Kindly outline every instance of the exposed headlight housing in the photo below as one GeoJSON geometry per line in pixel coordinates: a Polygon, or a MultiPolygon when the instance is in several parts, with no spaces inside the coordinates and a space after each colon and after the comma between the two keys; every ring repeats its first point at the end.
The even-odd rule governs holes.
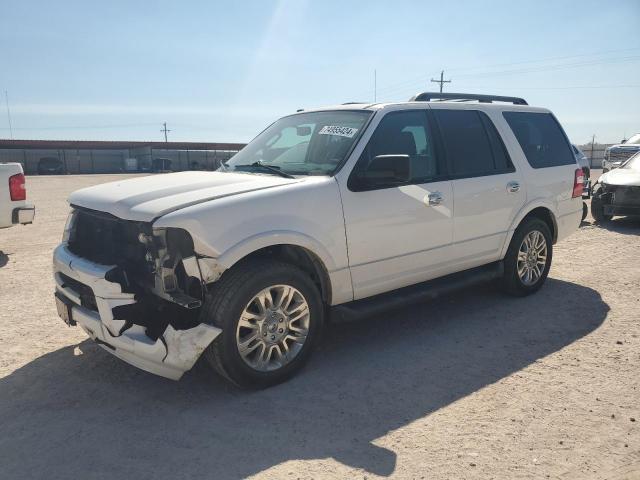
{"type": "Polygon", "coordinates": [[[68,243],[71,237],[77,215],[77,210],[73,209],[67,218],[63,232],[62,241],[64,243],[68,243]]]}

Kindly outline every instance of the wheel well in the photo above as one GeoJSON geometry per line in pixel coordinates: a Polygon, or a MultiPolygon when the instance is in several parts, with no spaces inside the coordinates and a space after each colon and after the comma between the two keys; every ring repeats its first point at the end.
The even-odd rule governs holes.
{"type": "Polygon", "coordinates": [[[538,207],[529,212],[521,222],[522,224],[526,219],[534,217],[539,219],[545,222],[549,228],[552,236],[553,242],[555,244],[557,240],[557,227],[554,215],[550,210],[544,207],[538,207]]]}
{"type": "Polygon", "coordinates": [[[323,263],[318,256],[306,248],[295,245],[285,244],[281,244],[263,248],[255,251],[241,259],[238,263],[249,261],[256,258],[270,258],[279,260],[283,262],[288,263],[302,270],[307,273],[318,287],[321,293],[322,298],[329,306],[331,301],[331,285],[328,273],[323,263]]]}

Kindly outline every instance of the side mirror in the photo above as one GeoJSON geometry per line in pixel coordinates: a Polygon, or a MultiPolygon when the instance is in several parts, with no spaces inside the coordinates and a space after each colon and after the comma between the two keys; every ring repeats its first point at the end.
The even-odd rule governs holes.
{"type": "Polygon", "coordinates": [[[379,155],[373,158],[368,167],[360,175],[361,182],[367,186],[375,187],[380,186],[389,186],[409,182],[411,178],[411,163],[409,155],[399,154],[391,154],[389,155],[379,155]]]}

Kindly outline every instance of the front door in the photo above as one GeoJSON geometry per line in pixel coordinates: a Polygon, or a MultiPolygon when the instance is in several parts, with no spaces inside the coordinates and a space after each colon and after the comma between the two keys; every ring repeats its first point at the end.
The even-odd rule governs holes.
{"type": "Polygon", "coordinates": [[[425,109],[391,111],[383,117],[351,173],[348,183],[340,185],[345,221],[349,259],[355,300],[430,279],[446,273],[451,258],[453,194],[451,182],[445,179],[444,166],[438,156],[425,109]],[[408,156],[410,161],[410,179],[398,183],[372,184],[363,179],[373,159],[380,155],[393,155],[408,156]]]}

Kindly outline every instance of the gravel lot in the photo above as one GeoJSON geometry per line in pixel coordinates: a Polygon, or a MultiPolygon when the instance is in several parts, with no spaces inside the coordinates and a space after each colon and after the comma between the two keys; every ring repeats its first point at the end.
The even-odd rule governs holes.
{"type": "Polygon", "coordinates": [[[37,205],[36,224],[0,231],[0,478],[155,479],[194,478],[222,479],[252,476],[263,478],[475,478],[640,479],[640,223],[617,218],[606,229],[591,225],[589,217],[579,232],[555,247],[554,262],[548,282],[538,294],[524,299],[507,298],[488,285],[385,316],[329,329],[321,346],[304,372],[286,384],[261,392],[240,392],[228,386],[200,365],[176,383],[133,369],[86,339],[80,328],[67,328],[57,317],[52,294],[51,253],[60,238],[68,209],[65,199],[75,189],[123,177],[121,176],[28,177],[29,198],[37,205]]]}

